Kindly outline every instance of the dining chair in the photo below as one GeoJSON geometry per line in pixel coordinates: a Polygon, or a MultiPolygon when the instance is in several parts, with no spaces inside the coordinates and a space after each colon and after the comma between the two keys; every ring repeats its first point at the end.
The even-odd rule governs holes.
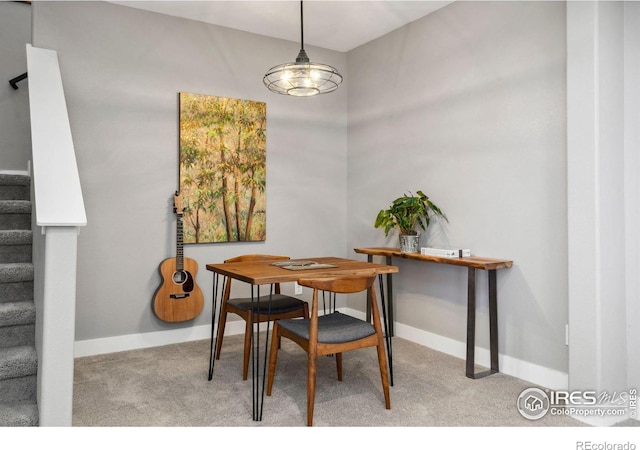
{"type": "Polygon", "coordinates": [[[269,358],[267,396],[271,396],[281,336],[296,342],[308,355],[307,380],[307,425],[312,426],[314,409],[317,363],[318,356],[335,354],[338,381],[342,381],[343,374],[342,365],[342,352],[369,347],[376,347],[386,409],[390,409],[389,381],[383,334],[375,291],[372,287],[376,274],[370,272],[356,273],[350,275],[319,277],[303,277],[298,280],[299,284],[313,289],[313,294],[310,318],[280,320],[274,326],[269,358]],[[370,295],[373,324],[339,312],[318,316],[318,291],[324,291],[343,294],[356,293],[370,289],[370,295]]]}
{"type": "MultiPolygon", "coordinates": [[[[247,380],[252,339],[252,329],[254,323],[265,322],[269,320],[276,321],[280,319],[297,318],[309,318],[308,303],[300,299],[280,293],[280,286],[277,282],[274,287],[274,292],[271,296],[271,303],[269,307],[269,300],[270,294],[260,296],[259,310],[253,312],[251,297],[231,298],[231,278],[228,278],[223,294],[217,337],[215,358],[219,361],[227,317],[230,312],[239,316],[246,322],[244,341],[243,376],[243,380],[247,380]]],[[[289,260],[289,256],[282,256],[259,254],[247,254],[225,260],[223,263],[269,261],[278,261],[289,260]]],[[[253,305],[259,304],[256,297],[253,305]]]]}

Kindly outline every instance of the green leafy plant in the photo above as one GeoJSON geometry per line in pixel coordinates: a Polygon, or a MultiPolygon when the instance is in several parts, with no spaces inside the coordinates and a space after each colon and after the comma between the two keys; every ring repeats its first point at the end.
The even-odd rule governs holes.
{"type": "Polygon", "coordinates": [[[418,225],[422,230],[426,230],[429,225],[432,218],[439,217],[447,221],[448,219],[438,206],[433,203],[422,191],[417,191],[417,196],[410,193],[395,199],[388,209],[380,210],[375,221],[375,228],[383,228],[386,237],[392,229],[397,229],[400,234],[410,235],[414,235],[418,234],[416,228],[418,225]]]}

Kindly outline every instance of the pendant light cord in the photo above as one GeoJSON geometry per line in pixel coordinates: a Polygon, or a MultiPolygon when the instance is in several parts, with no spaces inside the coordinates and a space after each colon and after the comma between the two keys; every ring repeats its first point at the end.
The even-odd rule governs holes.
{"type": "Polygon", "coordinates": [[[301,48],[297,57],[296,60],[297,63],[308,63],[309,59],[304,48],[304,42],[303,19],[303,1],[300,1],[300,12],[301,44],[301,48]]]}
{"type": "Polygon", "coordinates": [[[301,34],[301,49],[304,50],[304,41],[303,22],[303,1],[301,1],[300,4],[300,14],[301,34]]]}

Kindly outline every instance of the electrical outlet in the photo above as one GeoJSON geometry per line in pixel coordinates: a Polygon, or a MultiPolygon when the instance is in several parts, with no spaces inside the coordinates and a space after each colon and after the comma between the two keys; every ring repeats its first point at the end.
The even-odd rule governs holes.
{"type": "Polygon", "coordinates": [[[295,295],[301,295],[302,293],[302,286],[295,282],[294,287],[295,285],[295,295]]]}

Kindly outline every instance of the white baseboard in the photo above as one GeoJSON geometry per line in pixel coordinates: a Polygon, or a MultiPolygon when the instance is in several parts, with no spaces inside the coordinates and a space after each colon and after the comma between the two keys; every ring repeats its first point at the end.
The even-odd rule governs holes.
{"type": "MultiPolygon", "coordinates": [[[[556,390],[566,390],[568,386],[568,374],[505,355],[499,354],[498,359],[500,372],[532,383],[536,385],[556,390]]],[[[396,324],[394,335],[461,359],[466,359],[466,342],[457,341],[452,339],[400,324],[396,324]]],[[[475,363],[481,366],[490,367],[490,353],[488,349],[475,347],[475,363]]]]}
{"type": "MultiPolygon", "coordinates": [[[[211,338],[211,325],[205,325],[171,330],[79,341],[75,341],[74,356],[80,357],[160,346],[211,338]]],[[[499,355],[499,363],[501,372],[546,388],[558,390],[568,390],[568,375],[563,373],[505,355],[499,355]]],[[[395,335],[399,337],[461,359],[466,359],[466,343],[458,341],[398,323],[395,323],[395,335]]],[[[237,320],[227,322],[225,329],[225,335],[234,335],[244,333],[245,326],[243,321],[237,320]]],[[[485,367],[490,367],[490,355],[489,350],[482,348],[476,348],[476,363],[485,367]]],[[[343,311],[356,317],[364,318],[364,313],[351,309],[343,311]]]]}
{"type": "MultiPolygon", "coordinates": [[[[210,339],[211,335],[211,329],[210,325],[203,325],[201,326],[189,327],[172,330],[127,335],[96,339],[76,341],[74,345],[74,357],[81,357],[161,346],[206,339],[210,339]]],[[[226,323],[225,332],[225,336],[244,333],[245,327],[244,322],[240,321],[230,321],[226,323]]]]}
{"type": "MultiPolygon", "coordinates": [[[[536,385],[556,390],[568,390],[568,374],[505,355],[498,355],[500,372],[532,383],[536,385]]],[[[466,343],[395,322],[395,336],[399,337],[461,359],[466,359],[466,343]]],[[[488,349],[476,347],[475,354],[476,364],[490,368],[490,353],[488,349]]],[[[349,309],[348,313],[354,316],[364,318],[364,313],[349,309]]]]}

